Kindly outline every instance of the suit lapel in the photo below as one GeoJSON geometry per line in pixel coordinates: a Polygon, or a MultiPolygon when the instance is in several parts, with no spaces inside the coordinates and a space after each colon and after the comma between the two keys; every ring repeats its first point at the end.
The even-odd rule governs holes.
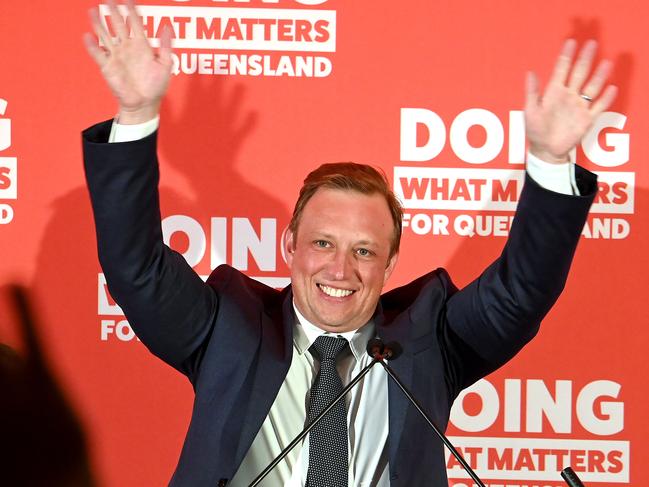
{"type": "MultiPolygon", "coordinates": [[[[254,375],[250,397],[249,413],[243,425],[236,457],[237,465],[242,461],[267,415],[288,372],[293,354],[293,333],[294,317],[292,305],[292,293],[289,286],[282,293],[278,306],[261,312],[259,316],[260,324],[260,340],[257,360],[253,361],[251,373],[254,375]]],[[[409,318],[407,313],[403,313],[387,321],[379,301],[374,318],[377,334],[385,343],[396,342],[403,348],[403,353],[389,364],[408,389],[412,389],[413,359],[409,341],[409,318]]],[[[388,386],[389,420],[389,463],[396,465],[396,455],[403,431],[407,411],[410,403],[394,381],[387,376],[388,386]]]]}
{"type": "Polygon", "coordinates": [[[288,372],[291,362],[293,350],[293,325],[292,294],[289,287],[283,291],[276,307],[263,310],[259,315],[260,329],[260,340],[257,360],[253,361],[251,372],[252,376],[249,410],[242,428],[239,445],[237,452],[237,463],[240,463],[251,445],[270,409],[288,372]]]}
{"type": "MultiPolygon", "coordinates": [[[[409,349],[408,330],[409,319],[407,313],[400,314],[393,320],[386,320],[380,302],[375,317],[377,334],[385,343],[396,342],[402,347],[403,353],[396,359],[388,363],[391,368],[408,389],[412,389],[413,355],[409,349]]],[[[396,465],[396,455],[403,431],[405,419],[409,404],[408,400],[395,382],[388,377],[389,428],[389,461],[391,465],[396,465]]]]}

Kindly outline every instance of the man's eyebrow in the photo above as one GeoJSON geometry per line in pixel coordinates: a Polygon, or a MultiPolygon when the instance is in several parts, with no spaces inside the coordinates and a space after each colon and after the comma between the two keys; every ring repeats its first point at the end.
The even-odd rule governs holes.
{"type": "Polygon", "coordinates": [[[314,230],[316,231],[312,231],[308,234],[310,238],[321,239],[334,239],[335,237],[331,234],[320,231],[314,230]]]}
{"type": "MultiPolygon", "coordinates": [[[[335,236],[329,233],[318,231],[313,231],[309,237],[315,239],[320,239],[335,240],[336,238],[335,236]]],[[[372,240],[366,239],[362,239],[353,243],[356,245],[372,246],[374,247],[378,246],[378,242],[372,240]]]]}
{"type": "Polygon", "coordinates": [[[376,246],[378,245],[377,242],[370,240],[361,240],[356,243],[359,245],[372,246],[376,246]]]}

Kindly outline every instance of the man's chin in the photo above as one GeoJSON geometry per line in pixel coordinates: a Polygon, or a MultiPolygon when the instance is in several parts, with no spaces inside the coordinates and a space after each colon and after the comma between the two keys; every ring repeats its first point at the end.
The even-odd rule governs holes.
{"type": "Polygon", "coordinates": [[[319,320],[314,323],[319,328],[331,333],[343,333],[355,330],[363,325],[356,323],[356,320],[346,320],[342,319],[336,320],[328,319],[330,320],[319,320]]]}

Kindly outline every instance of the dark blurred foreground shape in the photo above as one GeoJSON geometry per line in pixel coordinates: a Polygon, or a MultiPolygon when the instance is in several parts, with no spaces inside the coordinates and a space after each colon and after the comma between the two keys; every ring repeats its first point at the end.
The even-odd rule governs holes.
{"type": "Polygon", "coordinates": [[[0,343],[0,486],[17,487],[47,486],[52,487],[84,487],[97,485],[91,473],[83,429],[56,382],[44,358],[38,336],[36,322],[25,291],[16,285],[8,288],[18,321],[19,333],[24,345],[24,357],[19,354],[7,345],[0,343]]]}

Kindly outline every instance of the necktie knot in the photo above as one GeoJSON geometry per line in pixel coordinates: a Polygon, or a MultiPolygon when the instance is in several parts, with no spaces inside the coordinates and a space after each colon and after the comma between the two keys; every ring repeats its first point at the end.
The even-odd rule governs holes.
{"type": "Polygon", "coordinates": [[[310,347],[317,353],[318,358],[322,361],[327,360],[336,360],[337,356],[347,347],[348,343],[346,339],[330,336],[320,335],[310,347]]]}

